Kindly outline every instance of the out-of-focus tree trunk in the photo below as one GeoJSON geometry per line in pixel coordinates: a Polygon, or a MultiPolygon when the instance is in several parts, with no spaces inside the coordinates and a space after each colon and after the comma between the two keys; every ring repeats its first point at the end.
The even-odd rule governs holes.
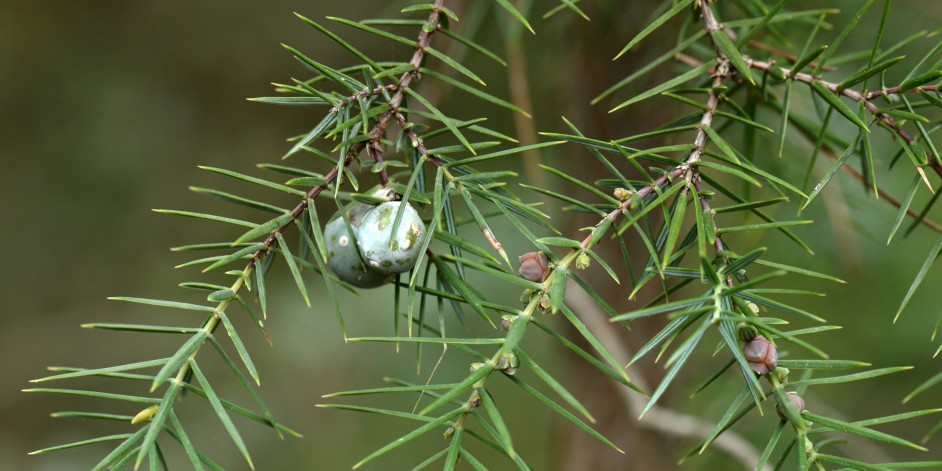
{"type": "MultiPolygon", "coordinates": [[[[638,68],[630,54],[613,63],[599,54],[614,55],[634,32],[639,31],[651,7],[640,2],[621,4],[598,5],[593,11],[587,10],[593,21],[572,21],[572,37],[579,37],[580,41],[563,41],[562,62],[567,64],[563,90],[568,94],[564,109],[567,116],[589,136],[601,139],[614,139],[649,130],[668,119],[666,109],[646,102],[616,113],[607,113],[624,93],[593,106],[588,105],[595,96],[638,68]]],[[[584,360],[566,354],[574,393],[597,418],[596,427],[601,433],[626,450],[626,455],[614,453],[608,447],[577,429],[561,425],[558,438],[563,446],[556,448],[560,470],[671,469],[677,467],[677,439],[654,432],[639,425],[636,411],[631,411],[618,389],[625,387],[585,366],[584,360]]],[[[617,270],[622,283],[618,286],[597,266],[580,274],[616,309],[623,312],[628,310],[628,296],[632,288],[620,249],[614,240],[606,240],[595,249],[601,257],[622,266],[617,270]]],[[[612,178],[590,154],[581,150],[564,164],[564,169],[577,178],[589,182],[602,178],[612,178]]],[[[659,330],[658,319],[651,322],[633,322],[631,332],[615,324],[608,327],[632,352],[659,330]]],[[[636,275],[648,256],[643,244],[629,232],[625,236],[636,275]]],[[[574,234],[580,228],[597,222],[596,216],[581,215],[570,219],[563,233],[574,234]]],[[[664,370],[649,363],[639,371],[648,384],[657,384],[664,370]]],[[[641,178],[620,156],[609,157],[628,178],[641,178]]],[[[640,58],[664,51],[653,41],[634,53],[640,58]]],[[[636,87],[649,86],[664,80],[662,70],[639,81],[636,87]]],[[[641,300],[648,298],[658,289],[652,282],[651,289],[638,294],[641,300]]],[[[652,221],[658,223],[658,215],[652,215],[652,221]]],[[[592,347],[582,344],[589,352],[592,347]]],[[[571,339],[582,338],[571,334],[571,339]]]]}

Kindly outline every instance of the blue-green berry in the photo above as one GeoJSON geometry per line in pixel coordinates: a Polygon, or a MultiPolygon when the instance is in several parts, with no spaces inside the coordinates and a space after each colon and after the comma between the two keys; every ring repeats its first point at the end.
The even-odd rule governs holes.
{"type": "Polygon", "coordinates": [[[426,234],[426,227],[417,211],[409,203],[404,207],[401,220],[394,235],[393,227],[401,202],[394,201],[381,204],[372,209],[363,219],[358,233],[360,253],[370,268],[384,274],[391,274],[407,272],[415,266],[426,234]]]}
{"type": "Polygon", "coordinates": [[[357,229],[353,221],[361,222],[363,212],[358,214],[358,206],[364,206],[368,211],[369,205],[359,205],[348,212],[348,220],[352,223],[349,229],[338,213],[333,220],[326,225],[324,231],[325,242],[327,247],[328,263],[330,270],[342,280],[354,286],[362,288],[370,288],[377,287],[385,283],[389,277],[368,268],[361,258],[357,240],[357,229]]]}

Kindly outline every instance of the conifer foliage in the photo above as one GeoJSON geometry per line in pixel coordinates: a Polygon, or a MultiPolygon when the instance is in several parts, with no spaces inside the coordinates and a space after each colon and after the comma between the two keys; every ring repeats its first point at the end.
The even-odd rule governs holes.
{"type": "MultiPolygon", "coordinates": [[[[284,320],[268,309],[270,270],[284,269],[309,307],[308,281],[319,280],[326,288],[315,309],[333,313],[347,341],[388,343],[390,348],[444,347],[467,361],[468,370],[437,372],[445,382],[414,383],[392,379],[389,386],[333,393],[322,407],[390,416],[411,424],[410,431],[351,461],[355,468],[381,461],[387,453],[420,440],[445,440],[435,455],[416,457],[417,468],[531,469],[526,456],[541,452],[517,447],[514,432],[524,427],[509,420],[493,385],[501,381],[618,453],[631,453],[630,444],[615,443],[595,429],[593,415],[542,359],[523,350],[524,337],[548,336],[556,347],[584,358],[585,367],[646,399],[641,416],[652,412],[694,356],[716,354],[727,362],[700,387],[704,390],[720,377],[737,376],[740,390],[720,419],[704,417],[715,425],[686,458],[713,448],[744,416],[755,414],[778,425],[769,437],[752,437],[756,458],[746,466],[761,471],[794,459],[800,469],[886,469],[939,466],[938,462],[866,463],[833,447],[835,432],[885,444],[923,450],[921,444],[877,430],[881,425],[940,412],[936,409],[842,420],[803,397],[813,387],[862,381],[907,370],[830,357],[812,335],[837,328],[820,315],[792,305],[784,295],[816,295],[777,286],[783,277],[809,277],[823,284],[843,281],[787,262],[788,255],[734,242],[755,240],[732,235],[770,230],[793,242],[795,251],[813,251],[791,228],[813,221],[776,219],[769,210],[781,206],[808,207],[840,171],[860,180],[865,191],[899,208],[886,236],[891,241],[905,222],[942,233],[942,228],[925,217],[937,199],[912,209],[915,193],[935,191],[942,174],[942,159],[930,135],[938,125],[928,117],[942,108],[940,42],[924,57],[905,57],[906,44],[926,38],[920,33],[897,44],[883,44],[892,2],[865,1],[848,24],[831,24],[834,9],[790,10],[787,0],[665,0],[642,30],[633,33],[616,58],[631,56],[641,42],[677,36],[667,52],[643,64],[592,101],[620,114],[642,100],[674,100],[684,113],[646,132],[613,140],[585,135],[568,120],[566,132],[545,132],[537,144],[524,145],[467,109],[455,114],[439,107],[425,83],[467,94],[495,110],[529,116],[527,110],[488,91],[480,75],[445,50],[479,55],[505,66],[505,60],[476,41],[474,31],[463,32],[458,14],[500,14],[533,33],[537,19],[511,1],[465,2],[460,10],[444,0],[408,5],[396,19],[297,18],[350,53],[348,67],[327,66],[301,47],[283,46],[310,74],[306,79],[276,85],[275,94],[254,101],[323,110],[307,132],[294,138],[281,163],[263,163],[258,176],[205,166],[204,170],[263,189],[290,205],[273,204],[217,189],[193,190],[253,210],[252,220],[181,210],[157,211],[233,226],[233,240],[185,245],[174,250],[202,254],[180,267],[225,272],[229,284],[188,281],[179,286],[205,292],[205,303],[118,296],[117,301],[195,312],[201,320],[191,324],[89,323],[86,328],[150,333],[179,339],[179,347],[162,358],[99,368],[57,367],[30,392],[91,396],[100,407],[94,412],[61,412],[58,417],[126,421],[126,432],[41,449],[35,454],[91,445],[103,451],[92,469],[169,468],[219,469],[177,406],[184,393],[209,407],[250,468],[253,449],[232,417],[242,416],[286,437],[299,435],[270,412],[258,390],[260,374],[242,337],[267,334],[264,322],[284,320]],[[643,317],[661,316],[662,327],[629,361],[658,356],[667,372],[651,390],[635,384],[618,358],[569,303],[572,289],[583,292],[620,329],[643,317]],[[511,169],[525,152],[556,146],[586,149],[609,174],[591,182],[544,164],[541,169],[564,184],[559,190],[527,184],[511,169]],[[394,290],[393,331],[386,337],[349,337],[343,316],[355,307],[338,302],[338,291],[394,290]],[[821,154],[832,164],[816,184],[789,180],[768,163],[785,153],[787,138],[811,141],[813,155],[788,155],[812,168],[821,154]],[[602,268],[620,287],[619,299],[634,298],[645,285],[659,285],[662,292],[642,308],[620,313],[581,273],[592,265],[602,268]],[[885,158],[873,155],[873,139],[892,141],[899,151],[890,161],[912,175],[911,191],[899,201],[877,185],[885,158]],[[400,43],[415,52],[397,62],[376,61],[343,36],[354,29],[378,42],[400,43]],[[147,383],[150,395],[46,386],[89,376],[147,383]],[[536,201],[541,197],[595,217],[596,223],[579,234],[567,234],[536,201]],[[872,47],[862,53],[842,51],[841,44],[864,15],[881,15],[872,47]],[[413,411],[357,405],[357,398],[368,395],[405,395],[418,403],[413,411]],[[231,374],[252,398],[250,406],[232,402],[210,379],[231,374]],[[645,90],[628,89],[659,66],[671,69],[668,80],[645,90]],[[476,279],[516,287],[522,301],[494,297],[476,279]],[[489,336],[468,336],[470,330],[446,329],[446,317],[488,328],[489,336]],[[162,448],[181,447],[189,463],[167,463],[162,448]],[[755,149],[756,133],[776,135],[777,149],[755,149]],[[531,252],[508,254],[501,240],[524,240],[531,252]],[[608,259],[595,250],[604,243],[621,248],[625,258],[608,259]],[[626,247],[635,244],[647,250],[639,272],[626,247]],[[821,28],[841,31],[829,45],[817,40],[821,28]],[[257,331],[236,330],[236,317],[247,316],[257,331]],[[115,414],[119,403],[135,403],[136,415],[115,414]],[[903,81],[888,83],[886,73],[905,70],[903,81]],[[854,138],[835,130],[834,123],[849,124],[854,138]],[[495,232],[495,221],[513,231],[495,232]],[[497,452],[476,457],[481,447],[497,452]]],[[[544,21],[584,21],[583,1],[548,2],[544,21]]],[[[902,313],[942,247],[940,237],[901,304],[902,313]]],[[[942,381],[940,373],[912,392],[914,397],[942,381]]]]}

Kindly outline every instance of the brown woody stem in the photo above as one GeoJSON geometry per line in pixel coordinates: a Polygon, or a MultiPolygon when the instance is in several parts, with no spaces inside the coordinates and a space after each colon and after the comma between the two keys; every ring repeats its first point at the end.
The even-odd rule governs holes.
{"type": "MultiPolygon", "coordinates": [[[[841,88],[839,84],[827,81],[807,73],[798,72],[785,68],[781,68],[787,78],[792,80],[809,84],[817,83],[836,95],[846,97],[863,105],[876,121],[889,129],[897,136],[909,145],[915,144],[916,139],[902,128],[890,115],[882,112],[872,100],[877,97],[892,93],[900,93],[899,87],[895,87],[871,92],[862,92],[848,88],[841,88]]],[[[774,62],[760,61],[744,56],[746,63],[752,68],[759,70],[768,71],[774,66],[774,62]]],[[[927,165],[934,170],[937,175],[942,177],[942,161],[938,155],[933,155],[927,165]]],[[[938,91],[937,86],[924,86],[904,91],[910,93],[918,90],[931,91],[938,91]]],[[[917,167],[924,180],[931,190],[930,186],[921,167],[917,167]]]]}

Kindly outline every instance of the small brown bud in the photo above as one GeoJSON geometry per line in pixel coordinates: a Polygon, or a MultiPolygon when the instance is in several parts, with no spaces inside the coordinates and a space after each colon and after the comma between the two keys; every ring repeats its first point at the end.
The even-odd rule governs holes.
{"type": "Polygon", "coordinates": [[[777,366],[777,362],[778,356],[776,347],[767,339],[764,336],[760,335],[743,345],[743,353],[753,371],[760,375],[764,375],[773,371],[777,366]]]}
{"type": "Polygon", "coordinates": [[[524,279],[538,283],[542,283],[548,275],[549,271],[546,256],[541,252],[529,252],[519,256],[519,267],[518,272],[524,279]]]}
{"type": "MultiPolygon", "coordinates": [[[[788,392],[787,396],[793,406],[800,415],[805,409],[805,403],[803,399],[795,392],[788,392]]],[[[776,404],[776,411],[779,417],[783,420],[787,420],[785,413],[782,409],[780,405],[776,404]]]]}
{"type": "Polygon", "coordinates": [[[469,405],[471,409],[478,408],[481,404],[482,400],[480,396],[476,390],[475,392],[473,392],[471,397],[469,400],[469,405]]]}
{"type": "Polygon", "coordinates": [[[515,316],[509,315],[503,315],[501,319],[500,327],[504,330],[509,330],[513,322],[514,322],[515,316]]]}

